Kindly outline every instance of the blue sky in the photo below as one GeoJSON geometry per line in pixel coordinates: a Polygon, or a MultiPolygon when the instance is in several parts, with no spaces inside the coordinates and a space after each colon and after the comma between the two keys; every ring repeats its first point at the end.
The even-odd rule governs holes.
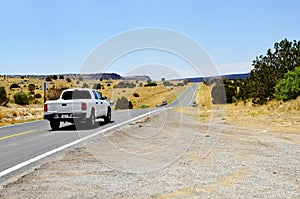
{"type": "MultiPolygon", "coordinates": [[[[0,74],[47,74],[79,72],[81,65],[92,50],[107,39],[122,32],[138,28],[149,27],[156,27],[174,30],[186,35],[196,41],[207,52],[222,74],[228,73],[249,72],[252,60],[257,56],[265,53],[268,48],[272,48],[274,43],[285,38],[298,41],[300,36],[299,15],[300,1],[293,0],[279,1],[272,0],[228,1],[174,0],[153,0],[149,1],[139,0],[119,0],[111,1],[75,0],[71,1],[63,0],[40,1],[20,0],[0,0],[0,74]]],[[[123,67],[123,74],[131,70],[130,63],[127,59],[127,64],[120,62],[123,67]]],[[[177,69],[189,76],[189,69],[177,69]]],[[[116,66],[110,71],[119,72],[116,66]]]]}

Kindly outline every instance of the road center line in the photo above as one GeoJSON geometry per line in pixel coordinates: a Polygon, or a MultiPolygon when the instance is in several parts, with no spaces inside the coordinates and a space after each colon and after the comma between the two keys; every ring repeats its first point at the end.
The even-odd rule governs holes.
{"type": "Polygon", "coordinates": [[[37,131],[35,130],[32,130],[28,131],[19,133],[6,136],[2,137],[0,137],[0,141],[3,140],[14,137],[27,134],[37,131]]]}
{"type": "Polygon", "coordinates": [[[42,159],[53,154],[61,151],[65,149],[75,145],[81,142],[96,136],[100,134],[104,134],[109,132],[109,131],[121,126],[129,123],[142,118],[150,115],[157,112],[165,110],[165,108],[163,109],[157,109],[144,114],[131,119],[127,121],[125,121],[115,125],[102,130],[98,131],[95,133],[80,139],[74,141],[52,150],[40,155],[21,163],[0,172],[0,178],[8,174],[13,172],[26,166],[42,159]]]}

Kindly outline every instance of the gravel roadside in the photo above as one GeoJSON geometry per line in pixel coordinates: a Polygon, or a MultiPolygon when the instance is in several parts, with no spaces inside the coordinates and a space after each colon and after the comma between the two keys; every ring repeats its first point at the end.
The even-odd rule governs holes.
{"type": "Polygon", "coordinates": [[[210,126],[206,124],[198,124],[196,120],[185,116],[175,111],[171,110],[158,115],[153,116],[125,126],[104,136],[89,141],[77,148],[69,151],[64,155],[44,164],[20,178],[15,182],[4,185],[0,191],[0,198],[300,198],[300,134],[292,133],[266,133],[257,129],[240,128],[233,126],[224,126],[221,135],[210,126]],[[211,142],[212,151],[207,155],[203,157],[201,152],[207,140],[218,137],[218,143],[211,142]]]}

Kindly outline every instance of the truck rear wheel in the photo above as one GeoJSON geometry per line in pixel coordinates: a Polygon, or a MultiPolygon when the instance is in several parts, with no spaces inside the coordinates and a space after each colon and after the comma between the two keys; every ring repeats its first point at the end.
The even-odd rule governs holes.
{"type": "Polygon", "coordinates": [[[91,115],[89,119],[89,123],[91,126],[95,126],[96,122],[96,119],[94,110],[92,110],[91,115]]]}
{"type": "Polygon", "coordinates": [[[53,131],[58,130],[60,125],[60,121],[54,120],[50,120],[50,126],[53,131]]]}
{"type": "Polygon", "coordinates": [[[104,119],[106,124],[107,123],[111,122],[111,110],[112,109],[108,108],[106,117],[104,119]]]}

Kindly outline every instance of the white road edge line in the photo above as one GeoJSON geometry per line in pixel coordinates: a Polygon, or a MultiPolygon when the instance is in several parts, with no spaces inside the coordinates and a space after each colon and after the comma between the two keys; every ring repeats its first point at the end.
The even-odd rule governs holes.
{"type": "Polygon", "coordinates": [[[21,163],[0,172],[0,178],[4,176],[22,168],[28,165],[38,161],[44,158],[53,154],[61,151],[65,149],[75,145],[81,142],[96,136],[100,134],[103,134],[113,129],[121,126],[139,119],[157,112],[168,109],[169,108],[164,108],[162,109],[158,109],[136,117],[129,120],[115,125],[85,137],[74,141],[52,150],[40,155],[21,163]]]}

